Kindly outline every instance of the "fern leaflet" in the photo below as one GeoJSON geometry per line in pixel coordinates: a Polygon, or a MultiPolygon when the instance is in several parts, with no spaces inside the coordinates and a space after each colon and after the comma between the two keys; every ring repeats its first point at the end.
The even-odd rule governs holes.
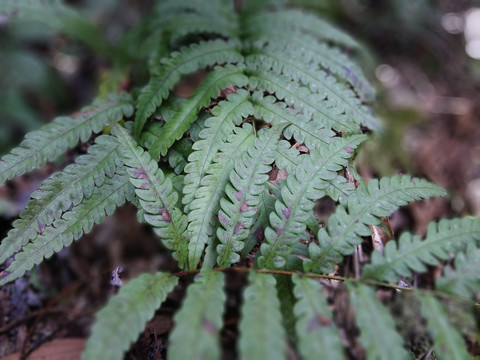
{"type": "Polygon", "coordinates": [[[356,322],[360,330],[360,340],[367,353],[367,358],[382,360],[392,360],[411,359],[408,353],[403,347],[403,340],[396,330],[394,321],[389,312],[376,297],[375,292],[370,286],[360,285],[354,286],[352,285],[348,286],[351,304],[355,309],[355,314],[356,322]]]}
{"type": "Polygon", "coordinates": [[[217,236],[221,243],[217,246],[218,258],[217,263],[221,266],[228,266],[239,261],[241,257],[236,253],[242,250],[244,246],[243,241],[249,236],[249,230],[253,225],[255,221],[265,184],[269,177],[268,173],[274,160],[275,152],[281,129],[275,128],[261,131],[243,154],[236,159],[235,166],[230,176],[231,185],[227,184],[225,192],[229,199],[224,198],[220,200],[221,209],[218,213],[218,219],[223,228],[219,227],[217,231],[217,236]]]}
{"type": "Polygon", "coordinates": [[[110,299],[105,307],[97,313],[96,319],[82,356],[82,360],[114,360],[121,359],[124,353],[137,338],[144,328],[148,320],[152,318],[155,312],[165,300],[168,294],[178,282],[178,278],[168,274],[159,272],[155,274],[144,274],[130,281],[121,287],[119,292],[110,299]]]}
{"type": "Polygon", "coordinates": [[[330,130],[323,129],[313,122],[307,122],[306,117],[300,114],[295,114],[282,102],[274,102],[277,100],[272,96],[265,97],[259,92],[255,92],[252,96],[252,102],[254,105],[254,116],[259,119],[262,119],[266,122],[270,122],[275,126],[280,126],[284,128],[283,133],[287,139],[295,138],[298,142],[303,143],[310,149],[313,149],[317,146],[330,143],[335,133],[330,130]]]}
{"type": "Polygon", "coordinates": [[[194,143],[193,148],[193,152],[188,159],[189,163],[185,168],[186,175],[185,180],[183,202],[188,208],[190,203],[193,201],[195,193],[199,187],[207,169],[211,164],[221,145],[225,143],[228,137],[233,131],[235,125],[240,125],[243,118],[253,114],[253,108],[249,100],[249,93],[243,89],[239,89],[238,93],[229,95],[226,100],[219,103],[212,111],[213,117],[207,119],[204,124],[205,128],[199,134],[199,140],[194,143]]]}
{"type": "Polygon", "coordinates": [[[337,174],[346,164],[352,155],[353,151],[365,138],[361,135],[355,135],[347,138],[338,138],[328,146],[324,146],[320,149],[316,149],[308,155],[300,156],[302,160],[296,169],[295,174],[287,177],[286,185],[281,188],[282,200],[278,199],[275,205],[275,211],[270,214],[270,227],[265,228],[265,241],[261,246],[261,255],[258,259],[258,267],[263,268],[281,268],[285,266],[285,259],[291,251],[294,244],[301,240],[305,240],[306,223],[314,206],[314,201],[328,195],[327,190],[332,184],[345,198],[354,186],[346,182],[345,178],[337,174]]]}
{"type": "Polygon", "coordinates": [[[473,244],[469,244],[466,249],[465,253],[457,253],[455,261],[455,269],[448,267],[445,268],[443,276],[439,277],[435,280],[435,288],[440,291],[466,298],[471,298],[473,294],[477,291],[480,286],[480,274],[478,270],[480,267],[480,253],[478,248],[473,244]]]}
{"type": "Polygon", "coordinates": [[[62,171],[56,173],[50,178],[42,182],[38,190],[32,194],[32,199],[28,202],[25,210],[20,214],[20,218],[13,223],[13,229],[9,231],[8,236],[0,243],[0,264],[16,252],[23,246],[43,232],[56,218],[60,218],[63,212],[81,203],[83,199],[91,196],[96,186],[101,186],[105,180],[105,176],[112,177],[116,167],[123,164],[118,148],[118,143],[115,138],[104,135],[96,138],[95,145],[89,147],[88,154],[80,156],[76,159],[76,163],[68,166],[62,171]]]}
{"type": "Polygon", "coordinates": [[[466,350],[466,346],[462,337],[449,322],[447,314],[441,303],[430,294],[426,294],[416,293],[417,297],[421,304],[421,312],[427,321],[427,327],[434,342],[434,348],[437,354],[446,359],[466,360],[471,358],[471,357],[466,350]]]}
{"type": "Polygon", "coordinates": [[[208,42],[203,42],[182,48],[179,52],[174,52],[167,58],[162,59],[158,65],[154,65],[152,72],[152,76],[147,86],[143,88],[137,101],[136,108],[137,108],[134,131],[136,136],[139,137],[146,121],[155,111],[169,95],[170,91],[183,75],[192,73],[199,69],[217,64],[230,63],[241,63],[244,57],[240,54],[238,42],[234,41],[213,40],[208,42]]]}
{"type": "Polygon", "coordinates": [[[2,0],[0,3],[0,14],[17,16],[30,21],[36,21],[67,35],[82,41],[98,53],[105,55],[111,55],[108,51],[113,49],[103,38],[98,28],[80,13],[72,7],[66,5],[60,0],[45,0],[41,1],[23,0],[2,0]]]}
{"type": "Polygon", "coordinates": [[[319,354],[322,354],[322,358],[329,359],[339,359],[344,358],[344,353],[342,344],[336,327],[333,322],[332,313],[328,306],[326,297],[322,292],[321,284],[316,280],[294,274],[293,281],[295,285],[294,292],[297,302],[294,307],[294,311],[297,320],[296,325],[296,330],[298,337],[298,349],[303,359],[310,360],[318,359],[319,354]]]}
{"type": "Polygon", "coordinates": [[[239,343],[240,359],[246,360],[257,359],[261,360],[266,359],[286,359],[285,331],[282,325],[282,316],[280,310],[280,304],[275,286],[276,282],[275,278],[271,275],[267,274],[258,274],[254,272],[250,272],[249,279],[250,283],[244,292],[244,303],[242,309],[242,317],[239,325],[240,335],[239,343]]]}
{"type": "Polygon", "coordinates": [[[22,251],[16,254],[13,261],[6,270],[7,276],[0,279],[0,286],[5,284],[20,277],[34,266],[58,252],[65,247],[71,245],[72,241],[77,240],[85,233],[90,232],[94,224],[98,224],[104,221],[105,216],[113,214],[116,208],[124,204],[126,200],[130,200],[134,195],[133,190],[124,171],[120,168],[116,171],[120,173],[111,178],[107,178],[101,187],[97,187],[91,197],[87,199],[70,211],[64,213],[61,218],[57,219],[31,242],[22,248],[22,251]]]}
{"type": "Polygon", "coordinates": [[[208,75],[206,80],[202,84],[196,91],[194,95],[182,104],[179,110],[172,119],[165,124],[160,130],[160,139],[155,142],[150,150],[151,157],[156,158],[160,155],[165,155],[169,147],[187,131],[189,127],[197,118],[198,111],[204,106],[209,104],[211,98],[217,98],[219,94],[219,90],[225,88],[229,85],[237,86],[241,87],[246,85],[248,81],[246,76],[243,73],[243,66],[233,66],[227,66],[222,68],[218,67],[208,75]]]}
{"type": "Polygon", "coordinates": [[[471,243],[475,240],[480,240],[480,219],[476,218],[463,218],[465,219],[443,220],[438,223],[434,222],[429,224],[425,240],[421,241],[419,237],[406,233],[402,234],[398,243],[398,249],[396,242],[392,241],[388,242],[385,247],[383,257],[377,250],[372,255],[371,263],[365,266],[363,274],[363,278],[369,278],[384,281],[395,282],[399,276],[409,276],[414,272],[424,272],[427,270],[424,263],[431,265],[437,265],[440,259],[444,260],[448,258],[449,254],[464,250],[467,244],[471,243]]]}
{"type": "Polygon", "coordinates": [[[102,127],[114,122],[121,120],[124,116],[129,117],[133,111],[130,95],[123,93],[119,95],[111,95],[109,101],[97,100],[89,107],[82,109],[81,113],[75,118],[67,117],[61,117],[57,118],[51,123],[44,126],[39,130],[28,133],[19,147],[13,149],[10,154],[5,155],[0,163],[0,183],[40,167],[46,163],[55,159],[66,150],[75,146],[80,142],[84,142],[88,140],[93,133],[97,133],[101,131],[102,127]]]}
{"type": "Polygon", "coordinates": [[[290,105],[298,112],[304,114],[307,120],[314,119],[312,120],[318,128],[334,129],[338,131],[345,131],[353,133],[358,133],[360,129],[359,124],[355,123],[348,115],[337,108],[333,103],[326,101],[325,96],[314,92],[310,89],[301,85],[282,74],[278,75],[268,72],[247,69],[246,73],[249,75],[249,85],[253,88],[273,94],[279,99],[290,105]]]}
{"type": "Polygon", "coordinates": [[[213,271],[208,269],[201,272],[195,279],[195,283],[189,286],[186,297],[180,311],[174,316],[175,326],[170,336],[170,344],[168,352],[168,358],[172,360],[177,359],[181,360],[188,359],[220,359],[219,333],[223,322],[222,316],[224,311],[224,305],[226,298],[223,288],[225,282],[223,273],[213,271]]]}
{"type": "Polygon", "coordinates": [[[207,170],[206,175],[201,181],[201,185],[196,192],[195,197],[190,206],[190,211],[188,215],[189,224],[188,229],[191,235],[191,239],[189,245],[189,265],[190,269],[194,269],[198,264],[205,245],[213,243],[214,226],[218,220],[217,215],[219,208],[219,202],[222,196],[231,172],[234,167],[235,161],[247,148],[254,139],[252,126],[246,122],[241,129],[238,127],[234,129],[235,133],[231,135],[228,141],[220,148],[220,152],[215,160],[207,170]]]}
{"type": "Polygon", "coordinates": [[[300,81],[311,89],[315,93],[321,94],[331,105],[338,108],[340,112],[345,112],[352,120],[358,124],[362,124],[374,130],[379,130],[378,120],[371,114],[369,109],[361,104],[360,100],[350,88],[344,84],[338,81],[332,76],[327,75],[327,72],[311,69],[307,59],[299,53],[286,51],[289,48],[279,48],[271,45],[267,45],[261,49],[256,49],[246,57],[247,69],[254,71],[267,72],[271,71],[276,76],[282,74],[294,81],[300,81]]]}
{"type": "Polygon", "coordinates": [[[360,49],[359,44],[348,35],[334,27],[332,25],[316,16],[297,10],[283,10],[267,13],[262,12],[248,18],[245,22],[244,27],[249,30],[246,36],[261,33],[278,32],[301,31],[323,41],[344,47],[355,51],[360,49]]]}
{"type": "Polygon", "coordinates": [[[144,218],[147,223],[153,226],[155,232],[160,238],[165,246],[169,249],[173,251],[173,256],[179,263],[182,268],[186,265],[187,257],[188,234],[187,233],[187,221],[186,217],[176,206],[178,195],[174,190],[170,178],[166,178],[162,171],[148,153],[143,150],[127,132],[125,129],[115,125],[115,133],[120,143],[130,181],[133,185],[141,207],[144,212],[144,218]]]}
{"type": "Polygon", "coordinates": [[[348,198],[348,213],[342,205],[337,206],[335,213],[329,217],[326,228],[322,228],[318,234],[319,245],[312,242],[309,246],[310,259],[306,259],[304,263],[304,271],[311,271],[328,273],[333,270],[333,265],[341,261],[343,255],[352,254],[354,246],[362,242],[362,236],[371,236],[371,229],[366,225],[378,225],[380,221],[379,217],[389,216],[399,207],[405,205],[410,201],[445,195],[445,190],[424,180],[407,176],[395,176],[390,178],[385,177],[379,180],[373,179],[366,184],[362,183],[348,198]]]}

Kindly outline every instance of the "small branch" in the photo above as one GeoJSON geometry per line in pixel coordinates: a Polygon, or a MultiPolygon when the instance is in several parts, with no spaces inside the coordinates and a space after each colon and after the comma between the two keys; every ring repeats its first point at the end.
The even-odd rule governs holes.
{"type": "MultiPolygon", "coordinates": [[[[409,287],[405,287],[395,284],[366,279],[361,279],[322,274],[306,273],[295,271],[260,269],[256,269],[244,267],[232,267],[228,268],[218,267],[211,270],[222,272],[230,272],[228,271],[243,273],[253,271],[260,273],[282,275],[287,275],[291,276],[294,274],[301,276],[312,278],[318,278],[341,281],[345,282],[346,281],[358,283],[362,283],[374,286],[384,287],[402,291],[416,291],[433,294],[435,296],[446,299],[465,303],[480,308],[480,303],[464,298],[432,290],[409,287]]],[[[200,273],[200,268],[195,270],[181,271],[174,274],[174,276],[180,277],[200,273]]]]}

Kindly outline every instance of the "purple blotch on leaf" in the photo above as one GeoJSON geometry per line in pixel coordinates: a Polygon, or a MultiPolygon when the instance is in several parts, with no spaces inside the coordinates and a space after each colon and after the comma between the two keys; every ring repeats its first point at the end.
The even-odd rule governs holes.
{"type": "Polygon", "coordinates": [[[171,218],[169,212],[165,209],[161,209],[161,215],[164,221],[170,222],[171,220],[171,218]]]}
{"type": "Polygon", "coordinates": [[[287,206],[286,208],[282,210],[282,213],[286,219],[290,219],[289,218],[291,215],[291,211],[287,206]]]}
{"type": "Polygon", "coordinates": [[[245,212],[248,208],[248,207],[247,203],[243,203],[240,207],[240,212],[245,212]]]}
{"type": "Polygon", "coordinates": [[[347,146],[344,148],[346,152],[350,154],[354,152],[354,149],[348,146],[347,146]]]}
{"type": "Polygon", "coordinates": [[[242,192],[240,191],[236,191],[235,193],[235,197],[238,201],[239,200],[242,198],[242,192]]]}
{"type": "Polygon", "coordinates": [[[216,334],[217,330],[217,328],[215,324],[209,320],[204,317],[203,319],[202,317],[202,326],[206,332],[207,332],[212,335],[216,334]]]}
{"type": "Polygon", "coordinates": [[[140,168],[135,168],[133,176],[137,179],[148,179],[148,176],[144,170],[140,168]]]}

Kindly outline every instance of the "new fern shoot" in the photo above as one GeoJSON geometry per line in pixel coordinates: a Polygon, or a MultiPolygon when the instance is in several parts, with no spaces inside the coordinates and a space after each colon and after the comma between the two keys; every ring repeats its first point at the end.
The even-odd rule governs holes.
{"type": "MultiPolygon", "coordinates": [[[[185,273],[198,273],[187,290],[181,309],[176,313],[167,353],[168,359],[219,359],[222,355],[220,341],[226,297],[224,271],[248,271],[238,327],[237,355],[242,359],[286,359],[288,346],[302,359],[342,359],[347,353],[319,278],[327,277],[372,234],[370,226],[381,226],[381,219],[411,202],[447,194],[442,188],[425,180],[404,175],[364,181],[354,170],[353,160],[369,133],[382,129],[373,112],[374,92],[358,62],[366,50],[355,40],[326,21],[292,6],[286,1],[158,0],[152,13],[121,38],[104,56],[114,57],[113,66],[127,78],[131,63],[148,64],[150,76],[146,84],[136,84],[134,90],[102,96],[74,117],[60,117],[36,131],[27,134],[23,142],[0,160],[0,179],[2,183],[40,167],[82,143],[94,140],[86,153],[42,182],[0,245],[0,264],[11,260],[0,281],[2,286],[20,277],[85,234],[128,201],[138,207],[139,219],[152,229],[185,273]],[[207,74],[190,98],[180,98],[171,91],[183,77],[201,70],[207,74]],[[337,204],[326,224],[320,224],[313,214],[316,202],[327,197],[337,204]],[[287,174],[285,180],[270,181],[272,172],[280,170],[287,174]]],[[[444,275],[437,279],[435,292],[418,289],[414,293],[440,359],[469,359],[464,338],[451,326],[438,294],[472,300],[480,285],[479,261],[480,219],[466,218],[431,223],[425,240],[409,233],[388,242],[383,253],[375,251],[359,278],[348,278],[346,288],[359,332],[359,339],[368,359],[413,358],[388,308],[375,297],[375,285],[390,287],[458,254],[453,267],[446,267],[444,275]]],[[[98,314],[82,358],[87,359],[121,359],[178,282],[178,275],[160,272],[129,280],[98,314]]],[[[100,33],[93,24],[59,0],[44,1],[40,4],[30,0],[2,0],[0,13],[44,22],[98,51],[102,40],[93,41],[90,35],[100,33]],[[72,17],[82,26],[72,26],[72,17]]]]}

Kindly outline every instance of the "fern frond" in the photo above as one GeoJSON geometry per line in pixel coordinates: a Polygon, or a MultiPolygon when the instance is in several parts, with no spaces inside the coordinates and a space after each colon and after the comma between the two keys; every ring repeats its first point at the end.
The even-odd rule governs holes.
{"type": "Polygon", "coordinates": [[[102,127],[132,115],[133,109],[130,95],[123,93],[119,95],[111,95],[109,101],[97,100],[91,106],[84,108],[80,114],[75,118],[67,117],[58,117],[51,123],[44,126],[40,129],[27,134],[19,147],[15,148],[8,154],[4,156],[0,162],[0,183],[45,165],[48,161],[52,161],[58,157],[68,149],[74,147],[80,142],[85,142],[91,137],[92,133],[97,133],[101,131],[102,127]]]}
{"type": "Polygon", "coordinates": [[[0,3],[0,14],[8,16],[15,16],[29,21],[38,22],[64,34],[82,41],[100,54],[108,55],[111,48],[100,33],[99,29],[80,13],[60,0],[46,0],[42,1],[34,0],[2,0],[0,3]]]}
{"type": "Polygon", "coordinates": [[[32,194],[32,199],[28,202],[24,211],[20,214],[20,218],[13,223],[13,228],[3,240],[0,245],[0,264],[18,251],[26,244],[44,231],[46,226],[51,225],[54,220],[61,217],[62,213],[66,211],[73,206],[79,205],[84,199],[91,196],[95,188],[101,186],[105,180],[105,176],[110,177],[114,175],[116,166],[121,166],[123,163],[121,155],[118,149],[118,143],[114,137],[104,135],[96,138],[95,144],[89,147],[88,154],[77,157],[76,163],[68,166],[62,171],[54,174],[49,178],[41,183],[39,189],[32,194]]]}
{"type": "Polygon", "coordinates": [[[199,69],[218,64],[231,63],[242,63],[243,57],[239,51],[239,43],[236,41],[212,40],[213,41],[203,42],[185,47],[178,52],[174,52],[167,58],[162,59],[158,65],[151,69],[152,75],[149,82],[142,90],[138,98],[136,105],[137,110],[136,115],[134,131],[138,138],[147,120],[169,95],[170,92],[183,75],[192,73],[199,69]]]}
{"type": "Polygon", "coordinates": [[[272,96],[268,96],[264,97],[260,92],[255,92],[252,96],[251,100],[254,105],[254,116],[259,119],[262,119],[266,122],[270,122],[275,126],[279,126],[284,127],[283,134],[288,139],[295,138],[298,142],[303,143],[311,150],[318,146],[332,142],[332,138],[335,134],[332,130],[324,129],[313,121],[307,121],[306,117],[300,114],[295,114],[282,102],[274,102],[277,100],[272,96]]]}
{"type": "Polygon", "coordinates": [[[385,177],[379,180],[373,179],[366,184],[362,183],[348,198],[348,213],[342,205],[337,206],[335,213],[329,217],[326,228],[322,228],[318,234],[319,245],[312,242],[309,246],[310,259],[306,259],[304,263],[304,271],[309,271],[329,273],[333,270],[333,265],[341,261],[343,256],[353,253],[354,247],[362,242],[362,236],[371,236],[371,230],[367,225],[377,225],[382,221],[378,218],[389,216],[399,207],[403,206],[412,201],[438,196],[442,196],[446,194],[443,189],[423,179],[413,178],[409,176],[394,176],[392,177],[385,177]]]}
{"type": "Polygon", "coordinates": [[[328,195],[327,190],[332,185],[345,197],[354,189],[353,185],[347,182],[345,178],[337,174],[350,159],[354,149],[366,138],[361,135],[355,135],[347,138],[337,138],[328,146],[313,150],[308,156],[301,156],[301,162],[296,169],[295,174],[287,177],[286,185],[281,188],[282,199],[276,200],[275,211],[270,214],[270,227],[265,228],[265,240],[260,249],[262,254],[258,259],[258,267],[263,268],[281,268],[285,266],[285,259],[291,252],[293,245],[306,237],[306,224],[316,201],[328,195]]]}
{"type": "Polygon", "coordinates": [[[166,273],[159,272],[155,274],[144,274],[130,281],[121,287],[119,292],[110,299],[105,307],[98,312],[82,356],[82,360],[116,360],[120,359],[143,330],[148,320],[152,318],[155,312],[165,300],[178,282],[178,278],[166,273]]]}
{"type": "Polygon", "coordinates": [[[311,117],[316,123],[318,128],[334,129],[338,131],[344,131],[352,133],[360,133],[360,126],[352,120],[350,116],[336,107],[330,102],[326,101],[325,96],[314,92],[310,89],[301,85],[282,74],[277,75],[271,72],[252,70],[247,68],[246,72],[249,77],[249,83],[250,87],[273,94],[276,98],[289,104],[298,112],[305,115],[308,121],[311,117]]]}
{"type": "Polygon", "coordinates": [[[162,170],[158,168],[156,161],[152,159],[148,153],[143,150],[127,132],[126,130],[114,124],[115,133],[120,143],[130,181],[133,185],[141,207],[144,212],[144,220],[153,227],[155,232],[160,238],[165,247],[173,251],[173,257],[178,261],[181,268],[186,267],[188,238],[187,229],[187,218],[176,206],[178,195],[174,190],[170,179],[166,178],[162,170]]]}
{"type": "Polygon", "coordinates": [[[0,279],[0,286],[20,277],[27,271],[44,260],[59,252],[63,248],[71,245],[72,241],[77,240],[85,233],[90,232],[94,224],[98,224],[104,221],[106,215],[112,215],[116,208],[124,204],[126,200],[130,200],[134,194],[133,189],[121,167],[116,170],[119,173],[111,178],[106,178],[104,183],[100,187],[96,187],[94,192],[90,198],[86,199],[81,203],[70,211],[64,213],[61,218],[57,219],[31,242],[24,246],[21,252],[17,253],[13,261],[8,267],[6,271],[7,275],[0,279]]]}
{"type": "Polygon", "coordinates": [[[217,263],[221,266],[227,267],[239,261],[241,257],[236,253],[242,250],[244,246],[243,241],[249,236],[249,230],[253,225],[257,216],[258,208],[265,185],[269,178],[268,173],[271,169],[271,165],[274,161],[276,147],[282,128],[274,128],[260,131],[255,140],[246,150],[243,154],[236,159],[234,168],[230,175],[231,185],[227,184],[225,191],[227,198],[222,198],[220,202],[221,209],[218,213],[218,219],[223,228],[219,227],[216,232],[221,244],[217,245],[218,258],[217,263]]]}
{"type": "Polygon", "coordinates": [[[416,295],[421,305],[421,314],[427,321],[427,327],[434,342],[434,348],[437,355],[446,359],[454,359],[463,360],[472,359],[466,349],[466,345],[461,335],[457,332],[448,319],[448,316],[442,304],[430,294],[426,294],[417,293],[416,295]]]}
{"type": "Polygon", "coordinates": [[[195,193],[195,197],[190,206],[190,211],[188,215],[189,224],[188,228],[191,238],[188,248],[189,254],[189,265],[190,269],[194,269],[198,264],[206,244],[210,244],[214,241],[215,225],[218,220],[217,214],[219,209],[219,201],[223,197],[225,188],[235,164],[236,159],[244,153],[248,147],[254,140],[253,127],[247,123],[241,127],[234,128],[234,134],[229,137],[228,142],[222,145],[219,152],[214,161],[207,170],[205,176],[201,181],[201,185],[195,193]]]}
{"type": "Polygon", "coordinates": [[[240,334],[239,345],[240,359],[245,360],[257,359],[261,360],[268,359],[286,359],[285,331],[282,325],[282,316],[280,310],[280,302],[277,296],[276,286],[275,288],[276,281],[273,275],[251,272],[249,276],[250,283],[244,292],[244,301],[242,309],[242,317],[239,326],[240,334]]]}
{"type": "Polygon", "coordinates": [[[471,298],[473,294],[477,293],[480,287],[480,250],[473,244],[469,244],[466,249],[465,253],[457,253],[455,261],[455,270],[448,267],[445,268],[443,276],[440,277],[435,280],[435,288],[440,291],[466,298],[471,298]]]}
{"type": "Polygon", "coordinates": [[[162,127],[160,133],[160,139],[154,144],[150,150],[151,157],[156,158],[160,155],[165,155],[168,148],[172,145],[174,141],[179,139],[183,134],[196,119],[199,111],[203,106],[207,106],[210,102],[210,98],[217,98],[219,95],[219,90],[223,89],[230,85],[241,87],[245,86],[248,81],[247,77],[243,74],[243,65],[235,66],[228,64],[224,67],[217,67],[209,74],[204,82],[195,92],[195,94],[181,105],[175,116],[162,127]]]}
{"type": "Polygon", "coordinates": [[[367,353],[367,358],[381,360],[391,360],[410,359],[412,358],[403,347],[403,340],[395,328],[395,323],[389,312],[376,297],[374,290],[369,286],[359,284],[355,286],[350,283],[348,287],[349,291],[351,304],[355,310],[355,316],[356,322],[360,331],[360,341],[367,353]]]}
{"type": "Polygon", "coordinates": [[[414,272],[419,273],[427,271],[425,264],[432,265],[437,265],[439,261],[447,259],[451,253],[453,253],[464,250],[468,244],[480,239],[480,219],[476,218],[463,218],[465,219],[442,220],[438,223],[434,222],[430,223],[427,229],[427,234],[425,240],[421,241],[420,237],[407,233],[402,234],[397,245],[395,241],[388,242],[385,247],[383,257],[377,250],[372,255],[371,263],[365,266],[363,274],[364,278],[374,279],[384,281],[395,282],[399,276],[410,276],[414,272]]]}
{"type": "Polygon", "coordinates": [[[312,36],[299,32],[276,32],[272,31],[268,33],[253,34],[254,47],[261,48],[270,43],[274,42],[276,46],[283,48],[290,48],[294,46],[296,52],[301,52],[303,57],[316,69],[322,69],[335,75],[338,80],[347,82],[357,94],[362,102],[371,102],[374,97],[374,91],[359,66],[337,48],[328,46],[324,43],[319,42],[312,36]]]}
{"type": "Polygon", "coordinates": [[[297,302],[294,307],[294,311],[297,320],[296,325],[296,331],[298,339],[298,349],[303,359],[310,360],[318,359],[320,353],[324,359],[340,359],[344,358],[344,353],[338,330],[333,322],[332,313],[328,306],[326,296],[323,294],[321,284],[316,280],[294,274],[292,278],[295,285],[294,292],[297,302]]]}
{"type": "Polygon", "coordinates": [[[251,53],[246,57],[246,63],[249,70],[261,72],[271,72],[276,76],[282,74],[291,80],[296,82],[300,81],[307,86],[315,93],[323,95],[324,101],[329,103],[328,107],[332,106],[337,107],[340,113],[345,112],[355,123],[364,125],[374,130],[379,130],[379,125],[378,120],[374,117],[369,108],[362,104],[360,100],[352,90],[346,85],[324,71],[316,69],[309,62],[306,56],[293,50],[289,50],[288,46],[283,48],[270,44],[260,49],[252,49],[251,53]]]}
{"type": "Polygon", "coordinates": [[[193,152],[188,159],[189,163],[185,168],[186,175],[185,180],[183,202],[188,208],[190,203],[193,201],[195,193],[199,187],[208,167],[209,167],[222,144],[224,144],[229,136],[233,131],[234,127],[240,125],[242,119],[253,114],[253,107],[249,100],[250,94],[243,89],[239,89],[237,94],[230,94],[225,101],[220,102],[212,111],[213,117],[207,119],[204,124],[205,128],[199,134],[199,140],[194,143],[193,148],[193,152]]]}
{"type": "Polygon", "coordinates": [[[266,13],[259,13],[245,20],[244,28],[248,30],[247,36],[262,33],[267,34],[271,32],[302,32],[310,35],[317,39],[351,50],[358,51],[360,48],[359,44],[348,35],[325,21],[314,15],[298,10],[289,9],[266,13]]]}
{"type": "Polygon", "coordinates": [[[195,283],[188,287],[186,299],[184,301],[181,308],[174,318],[175,326],[170,336],[170,345],[168,351],[168,358],[172,360],[177,359],[181,360],[188,359],[220,359],[220,354],[219,333],[222,327],[223,320],[222,317],[224,311],[226,296],[223,288],[225,280],[223,273],[214,271],[207,269],[196,276],[195,283]]]}

